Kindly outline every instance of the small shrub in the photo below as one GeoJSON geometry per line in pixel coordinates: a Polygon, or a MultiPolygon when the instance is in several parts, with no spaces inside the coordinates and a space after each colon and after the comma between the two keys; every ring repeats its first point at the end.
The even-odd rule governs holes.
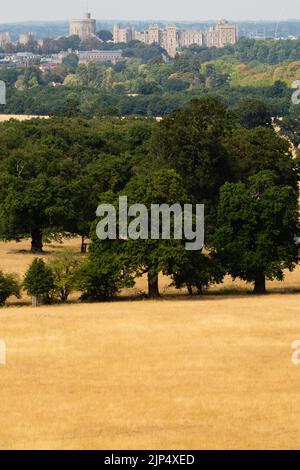
{"type": "Polygon", "coordinates": [[[50,293],[54,286],[54,280],[51,268],[44,263],[43,259],[36,258],[32,263],[25,275],[23,286],[27,293],[33,297],[45,303],[50,303],[50,293]]]}
{"type": "Polygon", "coordinates": [[[21,289],[18,277],[16,274],[4,274],[1,270],[0,273],[0,306],[6,305],[5,304],[6,300],[11,296],[15,296],[20,299],[20,289],[21,289]]]}
{"type": "Polygon", "coordinates": [[[71,250],[65,250],[55,254],[50,258],[49,265],[52,271],[54,287],[53,288],[53,294],[54,298],[58,298],[62,303],[67,302],[68,298],[72,291],[76,290],[76,279],[77,269],[80,263],[80,256],[76,254],[71,250]]]}

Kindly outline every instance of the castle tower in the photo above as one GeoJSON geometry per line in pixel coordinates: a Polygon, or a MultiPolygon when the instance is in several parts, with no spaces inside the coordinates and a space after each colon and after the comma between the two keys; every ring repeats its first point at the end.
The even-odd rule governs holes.
{"type": "Polygon", "coordinates": [[[178,34],[177,29],[175,25],[169,25],[163,30],[162,41],[162,47],[167,51],[171,58],[176,56],[178,41],[178,34]]]}
{"type": "Polygon", "coordinates": [[[70,36],[75,35],[79,36],[81,40],[87,40],[96,35],[96,20],[91,18],[91,13],[87,12],[86,12],[83,19],[73,20],[72,19],[70,23],[69,34],[70,36]]]}

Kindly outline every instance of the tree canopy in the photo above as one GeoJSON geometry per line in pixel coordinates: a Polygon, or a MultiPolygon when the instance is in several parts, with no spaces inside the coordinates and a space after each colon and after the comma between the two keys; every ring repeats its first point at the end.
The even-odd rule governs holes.
{"type": "Polygon", "coordinates": [[[217,250],[219,258],[229,273],[233,278],[240,278],[248,282],[255,282],[254,292],[260,294],[266,292],[266,279],[273,280],[273,279],[284,280],[284,269],[293,270],[298,260],[298,251],[295,241],[298,228],[298,195],[290,186],[277,184],[276,174],[270,171],[264,171],[248,178],[247,182],[226,183],[221,190],[218,212],[218,225],[214,237],[214,245],[217,250]]]}

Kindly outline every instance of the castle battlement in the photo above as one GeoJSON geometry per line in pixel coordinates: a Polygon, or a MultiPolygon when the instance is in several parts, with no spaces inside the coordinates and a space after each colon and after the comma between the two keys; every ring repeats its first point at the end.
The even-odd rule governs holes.
{"type": "Polygon", "coordinates": [[[114,43],[127,43],[134,39],[138,40],[147,44],[157,43],[166,50],[171,57],[175,57],[177,50],[183,47],[188,47],[194,44],[199,46],[216,47],[223,47],[227,44],[236,44],[238,37],[238,26],[234,24],[229,24],[228,20],[222,19],[219,23],[205,31],[193,29],[179,29],[174,25],[170,25],[162,29],[157,25],[150,26],[149,29],[143,32],[135,31],[133,27],[122,28],[118,25],[113,26],[114,43]]]}

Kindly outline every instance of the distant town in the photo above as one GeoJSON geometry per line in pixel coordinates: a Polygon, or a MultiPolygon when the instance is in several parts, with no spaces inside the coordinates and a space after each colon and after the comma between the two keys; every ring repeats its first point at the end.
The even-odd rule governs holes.
{"type": "MultiPolygon", "coordinates": [[[[77,55],[80,63],[87,63],[92,62],[105,63],[110,62],[114,64],[126,60],[122,54],[122,50],[115,49],[117,44],[127,44],[133,41],[139,41],[147,45],[156,44],[166,51],[168,58],[174,58],[180,49],[193,45],[211,47],[223,47],[228,44],[234,45],[238,38],[238,26],[223,19],[215,25],[205,30],[179,28],[172,24],[162,27],[158,25],[151,25],[146,31],[139,31],[133,26],[123,28],[118,24],[113,25],[111,37],[108,35],[105,41],[97,33],[97,22],[92,16],[88,11],[83,18],[70,21],[68,38],[78,38],[82,42],[87,44],[87,50],[77,50],[72,41],[68,50],[63,49],[54,53],[50,53],[51,39],[47,38],[36,40],[34,32],[21,33],[16,42],[9,31],[0,32],[0,47],[3,51],[0,55],[0,66],[13,67],[25,67],[39,64],[42,70],[61,64],[65,57],[72,52],[77,55]],[[111,50],[97,47],[104,42],[113,46],[111,50]],[[39,46],[41,53],[35,52],[39,46]]],[[[56,38],[59,44],[60,37],[56,38]]]]}

